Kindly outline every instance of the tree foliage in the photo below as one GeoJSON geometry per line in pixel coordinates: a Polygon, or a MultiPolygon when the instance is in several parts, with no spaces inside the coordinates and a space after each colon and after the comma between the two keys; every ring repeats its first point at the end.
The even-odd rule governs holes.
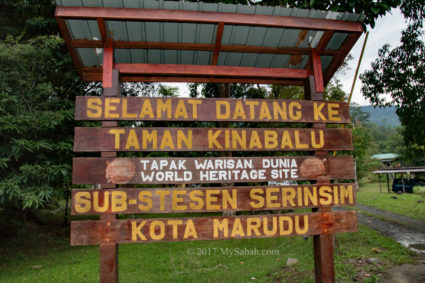
{"type": "Polygon", "coordinates": [[[58,30],[53,18],[54,8],[52,1],[1,1],[0,56],[1,67],[0,72],[0,203],[11,202],[20,208],[39,207],[58,197],[62,198],[71,182],[71,164],[73,137],[73,107],[75,95],[82,94],[85,86],[79,79],[75,72],[63,41],[58,35],[58,30]]]}
{"type": "Polygon", "coordinates": [[[84,87],[73,70],[69,58],[63,56],[63,40],[56,36],[39,36],[24,43],[7,41],[0,43],[0,60],[3,64],[0,73],[0,195],[14,201],[23,208],[42,206],[55,197],[62,197],[71,179],[71,162],[73,138],[73,107],[75,95],[82,93],[84,87]]]}
{"type": "MultiPolygon", "coordinates": [[[[55,1],[45,0],[37,0],[27,1],[0,1],[0,4],[0,147],[0,210],[6,204],[21,208],[41,207],[61,198],[70,191],[73,149],[73,129],[77,125],[74,119],[74,103],[76,95],[100,95],[102,91],[100,83],[83,83],[78,77],[63,40],[59,35],[59,31],[54,17],[55,1]]],[[[141,94],[148,95],[157,89],[154,84],[126,84],[122,85],[124,95],[134,95],[141,94]]]]}
{"type": "MultiPolygon", "coordinates": [[[[66,192],[70,184],[73,131],[75,124],[73,120],[74,96],[87,94],[96,95],[102,94],[100,85],[95,83],[89,84],[82,83],[77,76],[63,41],[60,37],[54,15],[55,3],[50,0],[2,0],[0,6],[0,90],[0,203],[11,202],[22,208],[42,206],[66,192]]],[[[399,6],[401,2],[389,0],[381,1],[349,0],[325,1],[266,0],[262,1],[240,0],[226,0],[225,3],[234,3],[268,5],[276,5],[337,11],[366,13],[367,17],[365,24],[373,27],[376,18],[383,15],[393,7],[399,6]]],[[[123,84],[124,95],[150,95],[158,91],[164,95],[173,95],[175,89],[157,87],[151,84],[123,84]]],[[[268,95],[266,87],[236,84],[231,86],[231,97],[260,98],[268,95]]],[[[206,97],[217,96],[218,86],[208,85],[200,91],[206,97]]],[[[283,98],[288,94],[288,89],[276,89],[273,95],[283,98]]],[[[417,3],[422,1],[408,1],[409,11],[418,12],[417,3]]],[[[192,88],[192,95],[199,95],[195,84],[192,88]]]]}
{"type": "MultiPolygon", "coordinates": [[[[382,0],[378,1],[362,0],[308,0],[263,0],[259,1],[249,0],[226,0],[222,1],[212,0],[206,0],[202,2],[218,3],[219,2],[234,4],[265,5],[263,6],[280,6],[294,8],[299,8],[320,10],[340,12],[347,12],[363,14],[366,16],[364,23],[364,27],[371,26],[369,27],[374,28],[376,20],[391,11],[391,9],[399,7],[405,16],[411,18],[424,18],[425,12],[423,4],[423,0],[382,0]]],[[[192,2],[198,2],[196,0],[192,2]]]]}
{"type": "Polygon", "coordinates": [[[425,129],[422,124],[425,119],[425,53],[424,34],[420,23],[412,23],[406,30],[402,32],[401,45],[391,50],[388,45],[384,45],[379,51],[378,58],[372,63],[371,68],[360,76],[363,83],[362,91],[364,96],[371,100],[373,105],[381,107],[395,104],[397,108],[396,112],[403,126],[405,126],[404,137],[408,145],[418,144],[420,146],[425,144],[425,129]]]}

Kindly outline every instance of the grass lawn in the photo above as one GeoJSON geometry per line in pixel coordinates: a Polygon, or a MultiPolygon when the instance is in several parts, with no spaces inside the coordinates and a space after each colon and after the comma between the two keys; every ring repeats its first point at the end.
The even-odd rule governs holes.
{"type": "MultiPolygon", "coordinates": [[[[313,247],[311,238],[305,239],[301,237],[282,237],[284,238],[205,241],[119,245],[119,276],[121,282],[243,282],[249,281],[266,282],[274,281],[285,282],[313,282],[313,247]],[[270,252],[272,255],[241,255],[254,250],[270,252]],[[286,262],[289,257],[299,259],[299,264],[286,268],[286,262]],[[230,251],[239,251],[238,255],[229,256],[230,251]]],[[[0,240],[0,253],[2,257],[0,264],[0,282],[99,282],[99,248],[95,246],[69,247],[69,227],[47,225],[43,226],[27,224],[20,236],[0,240]]],[[[394,265],[413,261],[412,253],[397,243],[364,226],[360,226],[360,231],[356,233],[337,234],[339,247],[335,252],[336,276],[339,282],[353,281],[374,282],[382,270],[394,265]],[[376,257],[381,259],[382,265],[367,264],[365,258],[376,257]]]]}
{"type": "Polygon", "coordinates": [[[390,193],[387,192],[386,184],[382,184],[382,193],[380,193],[379,184],[366,184],[364,185],[360,185],[360,189],[356,196],[357,196],[357,203],[378,208],[378,209],[390,211],[394,213],[407,216],[425,221],[425,187],[414,187],[414,194],[405,193],[400,195],[392,192],[390,193]],[[396,195],[396,199],[390,198],[396,195]]]}

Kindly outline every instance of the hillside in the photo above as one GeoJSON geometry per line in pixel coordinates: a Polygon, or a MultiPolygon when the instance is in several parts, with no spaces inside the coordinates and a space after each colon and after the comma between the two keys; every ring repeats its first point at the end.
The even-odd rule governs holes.
{"type": "Polygon", "coordinates": [[[377,124],[381,126],[385,124],[389,125],[393,127],[400,126],[400,122],[396,113],[395,112],[395,107],[378,108],[374,108],[374,107],[370,105],[365,105],[367,106],[360,106],[361,110],[370,114],[371,115],[369,121],[377,124]]]}

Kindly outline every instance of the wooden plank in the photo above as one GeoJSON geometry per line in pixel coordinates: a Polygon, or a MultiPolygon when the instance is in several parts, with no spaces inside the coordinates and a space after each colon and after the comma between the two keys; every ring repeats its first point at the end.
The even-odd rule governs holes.
{"type": "Polygon", "coordinates": [[[239,182],[237,183],[294,180],[310,180],[323,178],[342,179],[354,179],[354,161],[352,156],[329,156],[320,158],[309,156],[287,157],[235,157],[205,158],[111,158],[81,157],[73,159],[73,184],[91,184],[104,183],[127,184],[183,184],[216,183],[239,182]]]}
{"type": "Polygon", "coordinates": [[[215,41],[215,45],[213,54],[212,63],[211,65],[217,65],[218,59],[219,54],[221,46],[223,32],[224,28],[224,24],[223,23],[219,23],[217,26],[216,37],[215,41]]]}
{"type": "Polygon", "coordinates": [[[320,40],[315,49],[316,49],[316,52],[319,56],[322,55],[326,48],[334,33],[334,31],[327,31],[325,32],[324,32],[320,40]]]}
{"type": "MultiPolygon", "coordinates": [[[[320,235],[313,235],[313,247],[315,262],[314,260],[315,268],[315,282],[325,283],[330,282],[335,282],[334,254],[334,244],[333,246],[334,238],[334,234],[322,234],[320,235]]],[[[357,226],[357,218],[353,224],[357,226]]],[[[317,212],[320,213],[327,213],[325,212],[317,212]]]]}
{"type": "Polygon", "coordinates": [[[100,221],[92,220],[71,222],[71,245],[94,245],[104,243],[129,243],[152,242],[208,240],[229,239],[260,238],[267,238],[298,235],[303,236],[331,233],[352,232],[357,231],[357,216],[356,211],[337,211],[339,212],[321,213],[289,214],[258,215],[227,217],[170,218],[146,219],[133,219],[110,221],[100,221]]]}
{"type": "MultiPolygon", "coordinates": [[[[159,75],[155,76],[149,75],[121,75],[120,77],[121,81],[126,82],[182,82],[205,83],[239,83],[262,84],[290,85],[303,85],[303,81],[294,79],[267,79],[251,77],[234,77],[236,78],[228,77],[212,77],[208,76],[206,77],[180,76],[163,76],[159,75]]],[[[83,72],[82,80],[87,82],[96,81],[102,81],[102,73],[101,68],[92,68],[84,67],[82,72],[83,72]]]]}
{"type": "Polygon", "coordinates": [[[119,152],[134,151],[140,152],[145,151],[301,151],[324,150],[353,150],[351,129],[298,129],[290,128],[286,129],[276,128],[248,128],[242,129],[226,128],[129,128],[97,128],[75,127],[74,152],[121,151],[119,152]]]}
{"type": "Polygon", "coordinates": [[[99,253],[100,278],[99,282],[101,283],[118,282],[118,274],[119,276],[118,267],[118,245],[114,243],[111,244],[105,243],[104,244],[100,244],[99,253]]]}
{"type": "Polygon", "coordinates": [[[97,21],[99,30],[101,37],[102,46],[100,48],[104,47],[103,46],[103,43],[107,42],[108,38],[109,39],[106,26],[104,19],[98,18],[97,21]]]}
{"type": "Polygon", "coordinates": [[[254,99],[227,99],[207,98],[203,99],[191,98],[169,98],[147,97],[132,97],[110,98],[100,97],[80,96],[76,98],[75,115],[75,120],[120,120],[185,121],[224,121],[247,122],[305,122],[350,123],[349,110],[349,104],[345,102],[321,102],[289,100],[254,99]]]}
{"type": "Polygon", "coordinates": [[[118,8],[96,7],[57,7],[55,15],[57,17],[80,19],[93,19],[102,18],[106,20],[141,21],[178,22],[210,23],[215,24],[221,23],[233,25],[245,25],[275,27],[314,30],[330,30],[350,32],[364,32],[360,22],[345,21],[337,20],[301,17],[279,16],[251,14],[216,12],[193,11],[185,10],[152,9],[134,8],[118,8]]]}
{"type": "Polygon", "coordinates": [[[103,75],[102,82],[103,88],[112,88],[112,79],[113,81],[112,74],[114,56],[113,40],[112,39],[108,39],[105,43],[105,45],[103,51],[103,75]]]}
{"type": "Polygon", "coordinates": [[[178,64],[153,64],[131,63],[118,63],[114,66],[123,74],[138,75],[144,75],[179,76],[186,76],[201,77],[205,76],[236,77],[244,78],[249,77],[254,77],[260,79],[304,79],[308,76],[310,72],[304,69],[274,68],[245,67],[227,66],[196,65],[178,64]]]}
{"type": "MultiPolygon", "coordinates": [[[[108,40],[107,41],[106,28],[103,21],[98,22],[102,37],[106,42],[104,50],[103,63],[103,78],[102,82],[103,88],[103,96],[116,97],[120,95],[120,83],[118,70],[113,69],[113,43],[112,39],[108,40]]],[[[118,245],[114,243],[104,243],[99,246],[100,283],[118,282],[118,245]]],[[[116,215],[107,213],[107,214],[100,215],[100,220],[105,221],[116,221],[116,215]]],[[[102,127],[117,127],[117,121],[102,121],[102,127]]],[[[116,152],[101,152],[101,157],[110,158],[116,158],[117,154],[116,152]]],[[[101,189],[111,189],[116,188],[116,184],[105,183],[101,183],[101,189]]]]}
{"type": "MultiPolygon", "coordinates": [[[[315,268],[315,282],[335,282],[334,261],[334,249],[333,247],[334,235],[327,233],[328,234],[313,235],[314,262],[315,268]]],[[[305,86],[306,99],[313,100],[323,100],[324,96],[322,92],[317,92],[316,78],[322,81],[322,76],[317,76],[318,72],[315,72],[315,76],[310,77],[305,86]]],[[[330,178],[319,178],[316,183],[319,185],[330,186],[330,178]]],[[[328,213],[331,211],[331,207],[320,207],[316,208],[313,208],[313,212],[328,213]]],[[[313,154],[318,158],[322,158],[328,155],[328,151],[317,151],[313,154]]],[[[322,123],[316,123],[311,125],[312,127],[317,129],[322,128],[326,128],[326,124],[322,123]]],[[[321,75],[321,66],[319,72],[321,75]]]]}
{"type": "MultiPolygon", "coordinates": [[[[132,41],[122,41],[118,40],[113,42],[116,49],[153,49],[176,50],[186,50],[209,51],[214,51],[216,44],[194,43],[185,43],[163,42],[154,42],[132,41]]],[[[259,46],[239,45],[234,44],[230,45],[221,45],[220,50],[222,52],[258,53],[275,54],[304,55],[310,55],[312,50],[311,48],[301,47],[279,47],[259,46]]],[[[103,48],[103,40],[77,39],[72,39],[71,44],[74,48],[103,48]]],[[[336,50],[324,50],[326,55],[335,55],[336,50]]]]}
{"type": "Polygon", "coordinates": [[[159,213],[206,212],[219,212],[224,210],[241,211],[280,210],[328,206],[355,205],[356,201],[355,194],[357,185],[350,183],[322,185],[260,186],[229,187],[225,188],[221,187],[185,188],[178,187],[174,188],[125,188],[109,190],[77,189],[72,190],[71,211],[73,215],[116,214],[159,213]]]}
{"type": "Polygon", "coordinates": [[[317,53],[315,49],[313,49],[311,56],[312,66],[313,64],[313,70],[315,81],[315,88],[316,92],[321,93],[325,92],[324,91],[324,86],[322,69],[321,58],[319,54],[317,53]]]}
{"type": "Polygon", "coordinates": [[[326,69],[324,73],[324,85],[325,85],[330,81],[332,77],[341,65],[346,57],[348,55],[352,48],[354,46],[358,39],[362,34],[361,32],[357,33],[349,34],[344,42],[341,47],[337,55],[335,55],[333,59],[329,65],[326,69]]]}
{"type": "MultiPolygon", "coordinates": [[[[195,43],[184,43],[162,42],[125,41],[116,40],[118,41],[114,41],[114,49],[153,49],[176,50],[186,50],[209,51],[214,51],[215,44],[195,43]]],[[[256,53],[269,54],[307,55],[311,54],[313,48],[301,47],[279,47],[259,46],[241,45],[233,44],[231,45],[221,45],[220,50],[222,52],[256,53]]],[[[71,39],[71,46],[75,48],[103,48],[104,44],[102,40],[78,39],[71,39]]],[[[334,56],[338,54],[338,50],[324,49],[318,54],[330,56],[334,56]]],[[[324,45],[328,43],[324,37],[323,42],[320,41],[317,48],[325,48],[324,45]]],[[[330,31],[324,34],[328,36],[334,33],[330,31]]]]}

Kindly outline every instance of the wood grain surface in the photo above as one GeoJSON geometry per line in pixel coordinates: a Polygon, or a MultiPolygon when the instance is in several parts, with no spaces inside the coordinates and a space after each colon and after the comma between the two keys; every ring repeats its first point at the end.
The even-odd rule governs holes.
{"type": "Polygon", "coordinates": [[[353,150],[351,129],[298,129],[290,128],[286,129],[280,128],[248,128],[244,129],[226,128],[174,128],[170,127],[154,128],[103,128],[75,127],[74,151],[81,152],[116,151],[121,152],[134,151],[138,152],[145,151],[302,151],[325,150],[353,150]]]}
{"type": "Polygon", "coordinates": [[[224,121],[247,122],[301,122],[350,123],[348,102],[333,102],[286,100],[258,99],[194,98],[165,98],[143,97],[122,97],[118,98],[79,96],[76,98],[75,115],[75,120],[135,120],[170,121],[224,121]]]}
{"type": "Polygon", "coordinates": [[[295,214],[286,214],[258,215],[227,217],[170,218],[144,219],[134,219],[107,221],[98,220],[76,221],[71,222],[71,245],[94,245],[108,243],[126,243],[149,242],[180,241],[207,240],[278,237],[298,235],[302,236],[357,231],[357,216],[356,211],[337,211],[339,212],[295,214]]]}

